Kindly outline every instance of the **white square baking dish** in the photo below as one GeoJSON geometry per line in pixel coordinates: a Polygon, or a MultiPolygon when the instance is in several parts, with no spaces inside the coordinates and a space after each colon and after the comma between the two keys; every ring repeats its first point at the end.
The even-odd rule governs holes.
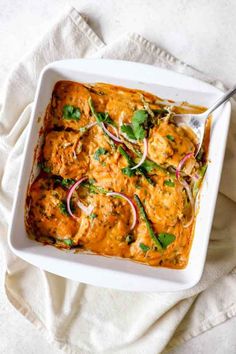
{"type": "Polygon", "coordinates": [[[193,104],[209,106],[221,93],[218,89],[204,82],[167,70],[148,65],[122,61],[95,59],[77,59],[54,62],[45,67],[40,76],[36,93],[23,156],[23,161],[16,192],[8,238],[10,247],[15,254],[33,265],[58,275],[78,281],[95,285],[133,291],[175,291],[192,287],[200,280],[203,271],[215,207],[222,167],[230,118],[231,107],[229,103],[218,109],[213,115],[209,155],[210,161],[200,195],[200,207],[196,222],[194,237],[187,267],[181,270],[153,267],[123,259],[78,253],[64,252],[51,246],[45,246],[28,238],[25,228],[24,219],[25,201],[28,184],[34,160],[34,151],[38,143],[40,129],[44,121],[37,118],[43,117],[51,96],[55,83],[60,80],[69,80],[88,83],[103,82],[149,91],[161,97],[178,101],[187,101],[193,104]]]}

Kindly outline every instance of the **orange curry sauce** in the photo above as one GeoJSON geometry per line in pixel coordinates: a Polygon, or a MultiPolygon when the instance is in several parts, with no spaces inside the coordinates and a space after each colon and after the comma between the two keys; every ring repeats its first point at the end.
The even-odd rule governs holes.
{"type": "Polygon", "coordinates": [[[182,181],[187,182],[194,199],[198,193],[206,168],[206,161],[209,142],[210,122],[208,122],[202,151],[197,158],[193,157],[196,147],[193,131],[175,126],[173,122],[173,112],[182,113],[202,113],[206,108],[183,103],[175,107],[172,101],[163,101],[158,97],[146,92],[100,83],[92,85],[66,81],[60,81],[55,86],[45,118],[44,139],[40,157],[41,170],[35,181],[29,186],[26,207],[26,224],[29,236],[43,243],[66,249],[74,248],[77,252],[88,251],[102,255],[123,257],[155,266],[175,268],[183,268],[187,265],[194,229],[194,221],[188,226],[193,212],[188,195],[182,181]],[[128,138],[125,132],[120,136],[122,143],[115,142],[106,134],[99,123],[88,129],[83,128],[96,120],[98,113],[103,113],[100,117],[105,123],[106,127],[113,135],[117,135],[112,125],[119,130],[121,125],[129,126],[137,134],[141,133],[141,138],[136,140],[128,138]],[[137,164],[143,154],[143,132],[148,140],[148,156],[141,170],[130,170],[130,165],[120,148],[137,164]],[[132,208],[125,199],[106,195],[107,192],[120,192],[130,198],[136,206],[137,214],[137,223],[133,230],[130,230],[133,220],[132,208]],[[73,194],[70,203],[74,216],[69,215],[66,202],[69,188],[82,177],[88,178],[73,194]],[[192,157],[187,160],[180,172],[180,179],[176,179],[175,172],[180,162],[189,153],[193,153],[192,157]],[[78,200],[87,207],[92,205],[93,209],[89,216],[78,207],[78,200]],[[148,226],[136,201],[135,194],[139,197],[148,220],[148,226]],[[150,232],[150,226],[155,237],[163,248],[158,248],[150,232]],[[95,107],[92,113],[91,103],[95,107]],[[163,243],[163,237],[168,241],[163,243]],[[140,117],[142,123],[137,122],[140,117]]]}

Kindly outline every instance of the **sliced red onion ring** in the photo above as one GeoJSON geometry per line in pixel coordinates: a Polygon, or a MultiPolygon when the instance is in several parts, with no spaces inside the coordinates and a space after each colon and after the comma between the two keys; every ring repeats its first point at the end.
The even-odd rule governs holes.
{"type": "Polygon", "coordinates": [[[187,182],[183,179],[179,182],[182,184],[186,191],[191,205],[192,211],[191,219],[185,224],[182,226],[185,228],[189,227],[193,222],[194,218],[195,208],[195,204],[191,189],[190,188],[190,187],[187,182]]]}
{"type": "Polygon", "coordinates": [[[122,193],[114,192],[110,192],[106,194],[108,195],[106,196],[117,196],[122,198],[126,200],[129,204],[132,210],[133,216],[133,222],[131,226],[131,230],[134,229],[135,226],[137,221],[137,214],[135,205],[131,199],[124,194],[122,193]]]}
{"type": "Polygon", "coordinates": [[[101,124],[102,128],[108,136],[112,139],[117,142],[122,143],[122,140],[118,138],[118,134],[117,129],[111,125],[111,128],[112,126],[113,130],[116,130],[116,132],[117,136],[113,135],[106,127],[104,123],[102,122],[101,124]]]}
{"type": "Polygon", "coordinates": [[[142,165],[146,158],[148,153],[148,142],[146,138],[143,139],[144,149],[143,154],[141,159],[140,159],[139,163],[131,168],[131,170],[137,169],[138,167],[142,165]]]}
{"type": "Polygon", "coordinates": [[[185,163],[190,157],[194,157],[194,154],[193,153],[189,153],[184,156],[184,157],[179,163],[176,169],[176,177],[178,180],[180,176],[180,172],[182,168],[185,163]]]}
{"type": "MultiPolygon", "coordinates": [[[[76,219],[78,218],[72,213],[70,205],[71,198],[74,192],[79,185],[84,181],[88,179],[88,177],[84,177],[82,178],[73,184],[70,188],[68,192],[67,199],[67,208],[69,215],[76,219]]],[[[94,207],[90,205],[89,207],[84,206],[80,201],[76,203],[78,205],[80,209],[84,211],[86,215],[90,215],[94,207]]]]}

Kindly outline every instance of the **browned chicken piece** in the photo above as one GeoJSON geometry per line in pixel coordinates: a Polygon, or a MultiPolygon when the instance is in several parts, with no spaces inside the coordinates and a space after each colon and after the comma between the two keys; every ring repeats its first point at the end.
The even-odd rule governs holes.
{"type": "Polygon", "coordinates": [[[66,81],[57,83],[54,89],[52,100],[51,117],[54,125],[60,127],[68,128],[76,130],[85,126],[95,119],[92,118],[88,102],[89,98],[91,97],[95,103],[96,109],[102,112],[105,110],[107,99],[108,96],[102,96],[96,93],[96,90],[92,90],[89,85],[85,86],[81,84],[73,82],[68,82],[66,81]],[[80,112],[80,117],[77,119],[69,119],[64,116],[63,112],[66,105],[70,105],[75,108],[78,108],[80,112]]]}
{"type": "Polygon", "coordinates": [[[78,231],[74,239],[76,243],[81,243],[85,245],[86,249],[96,252],[104,252],[110,255],[114,255],[121,252],[121,257],[125,252],[127,256],[129,252],[125,239],[129,232],[133,216],[128,202],[120,198],[98,194],[91,194],[86,196],[84,200],[82,198],[83,203],[94,207],[91,218],[82,213],[78,222],[78,231]]]}
{"type": "Polygon", "coordinates": [[[43,156],[45,160],[45,164],[50,170],[53,174],[62,176],[64,178],[74,178],[78,179],[86,173],[88,169],[89,165],[89,157],[84,150],[83,141],[83,137],[80,133],[74,132],[61,131],[61,132],[56,131],[52,131],[46,136],[45,143],[43,149],[43,156]]]}
{"type": "MultiPolygon", "coordinates": [[[[158,164],[163,165],[172,166],[176,168],[181,160],[189,153],[194,153],[195,149],[195,146],[193,138],[188,130],[178,127],[172,124],[162,121],[159,126],[155,126],[151,131],[148,141],[148,157],[158,164]]],[[[186,162],[184,169],[190,174],[191,170],[196,162],[195,158],[193,157],[186,162]]]]}
{"type": "Polygon", "coordinates": [[[75,220],[69,216],[66,210],[66,200],[67,192],[62,188],[60,186],[54,187],[54,183],[52,179],[44,178],[38,178],[31,187],[30,204],[28,222],[30,222],[30,229],[38,236],[52,237],[56,239],[68,239],[73,238],[77,231],[78,226],[75,220]]]}

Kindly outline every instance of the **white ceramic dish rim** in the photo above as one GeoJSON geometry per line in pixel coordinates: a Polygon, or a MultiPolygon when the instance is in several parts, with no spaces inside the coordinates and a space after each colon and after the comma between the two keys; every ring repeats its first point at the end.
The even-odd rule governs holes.
{"type": "MultiPolygon", "coordinates": [[[[25,147],[23,154],[23,161],[17,186],[13,208],[12,219],[8,235],[8,239],[11,250],[18,256],[35,266],[64,277],[99,286],[108,287],[131,291],[175,291],[189,288],[193,286],[200,280],[204,266],[221,173],[227,137],[231,108],[230,103],[225,104],[213,117],[213,132],[217,129],[220,133],[221,142],[220,146],[210,144],[210,156],[212,152],[214,170],[209,166],[201,195],[201,202],[191,251],[188,266],[182,270],[176,270],[164,268],[155,268],[127,260],[93,255],[65,253],[50,246],[45,247],[38,243],[27,238],[24,228],[24,218],[22,218],[24,207],[26,191],[33,160],[33,152],[36,145],[39,128],[37,121],[38,115],[43,116],[46,104],[50,99],[50,95],[55,82],[61,79],[68,79],[76,81],[87,82],[103,81],[130,87],[142,88],[155,93],[162,92],[161,97],[177,100],[180,93],[203,100],[208,96],[208,104],[221,94],[219,90],[208,84],[190,77],[167,70],[144,64],[122,61],[98,59],[72,59],[52,63],[46,66],[40,76],[31,115],[25,147]],[[207,221],[203,218],[198,222],[204,203],[203,199],[207,197],[209,203],[202,214],[207,213],[207,221]],[[205,226],[205,236],[199,244],[198,223],[200,228],[203,222],[205,226]],[[214,176],[214,182],[207,186],[207,178],[209,174],[214,176]],[[44,99],[44,108],[40,107],[44,99]],[[196,250],[196,246],[200,246],[200,250],[196,250]],[[217,119],[220,114],[221,120],[217,119]]],[[[203,104],[203,102],[195,102],[191,99],[190,103],[203,104]]]]}

